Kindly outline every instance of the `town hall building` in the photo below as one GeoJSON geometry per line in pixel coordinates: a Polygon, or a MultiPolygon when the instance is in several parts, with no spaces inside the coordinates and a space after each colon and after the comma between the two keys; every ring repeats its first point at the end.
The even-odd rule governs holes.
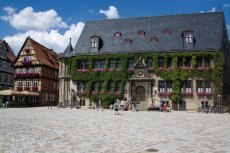
{"type": "Polygon", "coordinates": [[[78,101],[78,105],[82,107],[88,107],[94,104],[95,100],[102,100],[104,107],[108,107],[115,99],[120,98],[128,99],[131,97],[135,98],[141,109],[147,109],[149,102],[153,102],[157,104],[161,101],[168,101],[174,109],[185,110],[195,110],[199,107],[214,106],[224,106],[230,103],[230,83],[228,79],[230,76],[229,58],[230,54],[229,43],[224,16],[223,12],[215,12],[213,13],[206,13],[184,14],[160,16],[127,18],[92,21],[87,21],[75,47],[73,49],[71,41],[62,56],[59,67],[59,102],[69,105],[74,101],[78,101]]]}

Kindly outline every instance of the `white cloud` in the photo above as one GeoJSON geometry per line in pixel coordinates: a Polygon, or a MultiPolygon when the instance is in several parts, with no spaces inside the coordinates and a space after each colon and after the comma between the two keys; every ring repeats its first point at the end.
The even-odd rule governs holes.
{"type": "Polygon", "coordinates": [[[4,16],[1,16],[1,19],[10,23],[14,28],[27,31],[30,30],[34,31],[35,30],[49,30],[55,28],[68,28],[68,25],[63,21],[62,21],[61,17],[58,16],[55,10],[51,9],[46,11],[40,12],[34,12],[33,8],[31,7],[27,7],[23,9],[17,13],[14,8],[10,7],[6,7],[2,9],[8,14],[4,16]]]}
{"type": "Polygon", "coordinates": [[[209,12],[215,12],[216,11],[216,7],[213,7],[212,10],[208,11],[209,12]]]}
{"type": "Polygon", "coordinates": [[[204,13],[204,11],[200,11],[200,13],[204,13]]]}
{"type": "Polygon", "coordinates": [[[224,4],[223,7],[226,8],[230,6],[230,4],[224,4]]]}
{"type": "Polygon", "coordinates": [[[97,15],[99,14],[94,11],[95,10],[90,9],[89,8],[88,12],[95,15],[97,15]]]}
{"type": "Polygon", "coordinates": [[[59,31],[58,30],[42,31],[35,31],[31,30],[24,33],[19,33],[12,36],[7,36],[3,39],[7,41],[14,51],[16,56],[22,46],[27,36],[29,36],[33,39],[47,47],[50,48],[54,49],[54,51],[59,52],[63,52],[69,43],[69,39],[71,36],[72,40],[72,45],[75,45],[78,39],[85,24],[81,22],[76,23],[78,24],[72,24],[67,31],[63,34],[59,33],[59,31]]]}
{"type": "Polygon", "coordinates": [[[112,6],[110,6],[108,10],[102,10],[102,8],[99,12],[100,14],[104,14],[108,19],[114,19],[119,18],[119,15],[116,7],[112,6]]]}
{"type": "Polygon", "coordinates": [[[8,15],[9,13],[9,15],[14,13],[15,11],[15,9],[9,6],[5,7],[3,9],[8,15]]]}

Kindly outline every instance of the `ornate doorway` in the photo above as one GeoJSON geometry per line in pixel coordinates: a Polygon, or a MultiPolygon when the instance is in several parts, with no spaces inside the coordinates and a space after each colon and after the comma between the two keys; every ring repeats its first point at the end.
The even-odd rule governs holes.
{"type": "Polygon", "coordinates": [[[137,102],[145,101],[145,88],[142,86],[137,86],[136,89],[136,95],[135,93],[136,97],[135,98],[137,102]]]}

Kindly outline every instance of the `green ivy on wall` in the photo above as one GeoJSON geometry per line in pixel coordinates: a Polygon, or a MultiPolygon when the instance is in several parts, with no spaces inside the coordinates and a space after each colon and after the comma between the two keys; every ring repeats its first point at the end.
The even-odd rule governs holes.
{"type": "Polygon", "coordinates": [[[166,80],[171,80],[173,83],[173,89],[172,96],[170,97],[173,102],[178,102],[181,98],[180,94],[180,90],[181,81],[186,80],[189,78],[205,78],[213,82],[215,87],[215,90],[221,93],[223,87],[222,74],[224,62],[223,53],[216,51],[210,52],[193,52],[161,53],[132,54],[115,54],[117,55],[106,54],[94,56],[86,55],[79,56],[67,58],[63,58],[63,60],[68,66],[68,72],[70,73],[72,81],[84,81],[88,82],[87,91],[89,91],[88,97],[93,101],[100,99],[106,101],[105,105],[108,106],[110,102],[117,98],[122,98],[124,94],[125,81],[133,75],[127,71],[127,63],[128,59],[134,59],[136,62],[141,54],[144,60],[150,59],[154,60],[152,64],[154,69],[150,72],[166,80]],[[115,60],[120,59],[122,67],[120,71],[112,70],[114,71],[93,72],[93,62],[96,60],[105,60],[105,69],[108,70],[109,66],[109,59],[113,59],[115,60]],[[210,57],[213,62],[213,67],[207,70],[201,71],[196,69],[196,57],[210,57]],[[115,82],[120,81],[121,82],[120,87],[121,91],[119,95],[108,95],[108,85],[109,81],[115,82]],[[191,57],[191,64],[193,68],[192,70],[182,70],[178,69],[178,57],[183,58],[183,64],[186,57],[191,57]],[[158,58],[160,57],[165,59],[164,66],[167,67],[167,60],[171,57],[173,64],[173,69],[171,70],[163,71],[158,69],[158,58]],[[104,90],[105,94],[91,94],[93,82],[99,82],[104,81],[104,90]],[[89,71],[86,73],[76,71],[77,67],[77,63],[83,60],[88,60],[89,64],[89,71]]]}

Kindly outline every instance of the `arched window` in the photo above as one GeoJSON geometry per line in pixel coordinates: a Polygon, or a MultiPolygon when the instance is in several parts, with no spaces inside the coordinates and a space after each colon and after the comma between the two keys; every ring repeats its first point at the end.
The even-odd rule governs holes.
{"type": "Polygon", "coordinates": [[[150,42],[155,43],[159,42],[158,41],[158,38],[156,37],[151,37],[150,40],[150,42]]]}

